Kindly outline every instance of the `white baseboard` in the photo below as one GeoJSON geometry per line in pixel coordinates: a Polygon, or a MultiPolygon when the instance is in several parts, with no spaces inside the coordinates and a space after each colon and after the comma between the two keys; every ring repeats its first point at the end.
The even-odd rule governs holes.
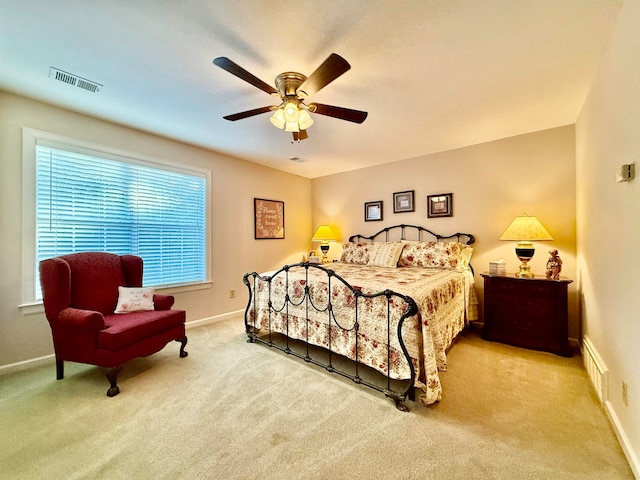
{"type": "Polygon", "coordinates": [[[198,327],[222,321],[230,319],[234,317],[238,316],[242,318],[244,314],[245,309],[239,310],[205,318],[187,322],[185,326],[187,330],[189,329],[198,327]]]}
{"type": "MultiPolygon", "coordinates": [[[[6,375],[20,371],[47,365],[55,365],[55,355],[53,354],[5,365],[0,365],[0,376],[6,375]]],[[[230,319],[237,316],[241,318],[244,314],[244,309],[223,314],[187,322],[185,326],[186,330],[230,319]]]]}
{"type": "Polygon", "coordinates": [[[636,479],[640,479],[640,463],[638,458],[632,447],[630,442],[620,422],[610,401],[606,401],[604,405],[608,417],[614,429],[614,431],[629,464],[636,479]]]}
{"type": "Polygon", "coordinates": [[[55,355],[53,354],[40,357],[10,364],[0,366],[0,376],[9,374],[29,369],[47,365],[55,365],[55,355]]]}

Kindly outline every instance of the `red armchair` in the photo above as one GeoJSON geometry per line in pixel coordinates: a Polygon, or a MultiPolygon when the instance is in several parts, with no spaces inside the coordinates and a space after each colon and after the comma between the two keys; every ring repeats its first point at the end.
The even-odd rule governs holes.
{"type": "Polygon", "coordinates": [[[40,276],[45,313],[51,328],[56,358],[57,380],[64,378],[64,360],[95,365],[106,368],[106,376],[110,383],[107,395],[111,397],[118,394],[117,377],[124,363],[134,358],[151,355],[161,350],[170,340],[181,342],[180,357],[186,357],[185,310],[170,310],[174,302],[173,296],[155,294],[153,298],[154,310],[118,314],[114,313],[118,300],[119,286],[142,287],[143,263],[141,257],[98,252],[82,252],[40,261],[40,276]]]}

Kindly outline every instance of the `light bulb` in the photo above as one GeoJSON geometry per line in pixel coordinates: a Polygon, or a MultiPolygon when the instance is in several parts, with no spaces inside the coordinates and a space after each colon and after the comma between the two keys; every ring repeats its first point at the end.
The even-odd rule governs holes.
{"type": "Polygon", "coordinates": [[[284,117],[287,122],[297,122],[298,120],[299,112],[297,104],[294,102],[290,102],[285,105],[284,112],[284,117]]]}

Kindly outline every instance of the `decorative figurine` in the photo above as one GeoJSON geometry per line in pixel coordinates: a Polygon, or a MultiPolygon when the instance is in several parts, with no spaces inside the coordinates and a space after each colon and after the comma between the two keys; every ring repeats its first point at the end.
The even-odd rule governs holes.
{"type": "Polygon", "coordinates": [[[553,250],[549,252],[551,256],[547,262],[546,267],[546,278],[550,279],[559,280],[560,274],[562,267],[562,261],[558,254],[558,250],[553,250]]]}

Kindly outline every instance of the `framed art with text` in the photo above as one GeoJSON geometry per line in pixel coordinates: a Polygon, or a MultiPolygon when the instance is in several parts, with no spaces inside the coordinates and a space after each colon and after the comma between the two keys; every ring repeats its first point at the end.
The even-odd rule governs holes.
{"type": "Polygon", "coordinates": [[[364,206],[365,214],[365,221],[383,221],[383,201],[375,201],[373,202],[365,202],[364,206]]]}
{"type": "Polygon", "coordinates": [[[409,212],[415,211],[414,200],[414,189],[409,191],[397,192],[393,194],[394,213],[409,212]]]}
{"type": "Polygon", "coordinates": [[[284,202],[282,201],[254,198],[254,211],[255,239],[285,239],[284,222],[284,202]]]}
{"type": "Polygon", "coordinates": [[[432,195],[427,196],[427,214],[428,218],[439,217],[449,217],[453,216],[452,201],[452,193],[448,193],[444,194],[432,195]]]}

